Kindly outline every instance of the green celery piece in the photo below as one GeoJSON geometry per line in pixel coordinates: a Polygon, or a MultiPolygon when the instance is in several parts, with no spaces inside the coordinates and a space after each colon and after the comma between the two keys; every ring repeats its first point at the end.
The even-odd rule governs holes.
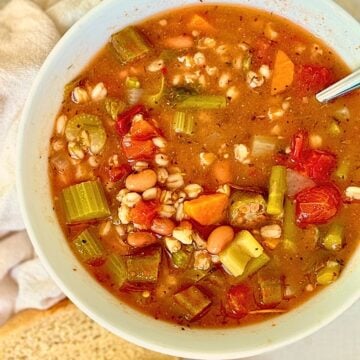
{"type": "Polygon", "coordinates": [[[226,97],[218,95],[194,95],[186,98],[176,105],[178,109],[221,109],[226,107],[227,105],[226,97]]]}
{"type": "Polygon", "coordinates": [[[110,98],[106,98],[105,101],[105,109],[109,116],[110,115],[114,121],[117,117],[121,112],[123,112],[126,106],[126,105],[123,101],[116,99],[110,98]]]}
{"type": "Polygon", "coordinates": [[[260,290],[261,298],[261,303],[266,306],[271,306],[279,304],[282,301],[283,297],[283,289],[282,284],[280,278],[274,277],[265,279],[261,279],[261,276],[258,280],[260,290]]]}
{"type": "Polygon", "coordinates": [[[189,282],[194,283],[199,281],[206,277],[209,274],[210,270],[201,270],[193,269],[189,269],[184,272],[182,277],[185,282],[189,282]]]}
{"type": "Polygon", "coordinates": [[[232,243],[227,247],[219,254],[220,260],[227,270],[235,277],[239,276],[243,274],[247,265],[251,258],[250,256],[242,252],[235,244],[232,243]]]}
{"type": "Polygon", "coordinates": [[[112,35],[110,42],[112,46],[119,61],[123,64],[130,62],[142,57],[150,51],[149,45],[145,39],[142,35],[136,28],[132,27],[127,27],[119,32],[112,35]]]}
{"type": "Polygon", "coordinates": [[[176,268],[185,269],[188,267],[192,254],[181,249],[180,250],[176,252],[171,254],[173,263],[176,268]]]}
{"type": "Polygon", "coordinates": [[[287,186],[286,183],[286,167],[277,165],[272,167],[269,185],[269,193],[267,209],[267,213],[270,215],[278,215],[282,214],[283,210],[283,204],[287,186]]]}
{"type": "Polygon", "coordinates": [[[78,87],[78,85],[81,80],[80,78],[77,78],[72,81],[68,83],[65,85],[63,95],[65,100],[71,96],[72,92],[77,85],[78,87]]]}
{"type": "Polygon", "coordinates": [[[342,130],[340,126],[337,121],[332,121],[329,126],[328,131],[331,136],[335,136],[335,137],[340,135],[342,130]]]}
{"type": "Polygon", "coordinates": [[[190,321],[200,314],[211,304],[211,300],[194,285],[174,295],[174,298],[177,303],[184,311],[183,315],[186,320],[190,321]]]}
{"type": "Polygon", "coordinates": [[[276,148],[277,144],[278,141],[276,137],[272,136],[255,135],[253,138],[252,145],[251,155],[255,157],[262,157],[271,156],[274,152],[276,148]]]}
{"type": "Polygon", "coordinates": [[[126,281],[127,279],[127,273],[126,264],[124,258],[111,254],[107,259],[105,266],[108,272],[115,283],[121,288],[126,281]]]}
{"type": "Polygon", "coordinates": [[[162,98],[165,92],[166,85],[165,80],[165,78],[162,74],[161,77],[160,84],[158,92],[152,95],[145,96],[145,98],[144,100],[147,105],[152,107],[156,107],[158,105],[162,98]]]}
{"type": "Polygon", "coordinates": [[[284,216],[283,233],[283,237],[282,246],[285,250],[293,252],[297,251],[296,250],[296,239],[299,237],[300,229],[297,227],[295,219],[295,204],[288,198],[286,198],[284,208],[284,216]]]}
{"type": "Polygon", "coordinates": [[[79,235],[74,239],[72,243],[74,248],[76,252],[80,257],[82,261],[86,262],[90,262],[100,258],[104,255],[104,251],[102,245],[93,233],[88,229],[86,229],[79,235]]]}
{"type": "Polygon", "coordinates": [[[236,245],[240,251],[253,258],[257,258],[258,257],[262,254],[264,250],[262,246],[261,245],[250,232],[246,230],[242,230],[236,235],[234,240],[233,241],[233,245],[236,245]]]}
{"type": "Polygon", "coordinates": [[[252,61],[252,56],[250,52],[251,51],[247,51],[243,58],[242,65],[242,69],[244,73],[247,73],[250,69],[252,61]]]}
{"type": "Polygon", "coordinates": [[[145,255],[132,256],[126,259],[127,273],[127,278],[129,282],[134,282],[155,283],[158,278],[159,265],[161,260],[161,249],[156,249],[152,254],[145,255]]]}
{"type": "Polygon", "coordinates": [[[336,261],[329,260],[326,264],[318,273],[316,279],[318,284],[323,285],[328,285],[336,281],[339,276],[340,272],[340,264],[336,261]]]}
{"type": "Polygon", "coordinates": [[[248,263],[243,274],[240,276],[236,278],[237,282],[241,282],[255,273],[268,263],[270,260],[270,258],[264,251],[261,255],[256,258],[251,259],[248,263]]]}
{"type": "Polygon", "coordinates": [[[87,181],[67,187],[68,188],[63,189],[60,195],[60,200],[65,211],[66,219],[66,223],[74,223],[104,218],[110,215],[110,211],[107,202],[101,183],[98,181],[87,181]]]}
{"type": "Polygon", "coordinates": [[[344,226],[336,222],[335,222],[330,225],[330,226],[322,242],[323,246],[328,250],[333,251],[340,251],[343,245],[344,231],[344,226]]]}
{"type": "Polygon", "coordinates": [[[125,84],[128,89],[139,89],[141,86],[140,82],[137,77],[127,77],[125,81],[125,84]]]}
{"type": "Polygon", "coordinates": [[[195,122],[193,114],[192,114],[185,112],[180,111],[176,111],[174,115],[174,120],[173,118],[174,123],[173,127],[175,132],[178,133],[182,133],[187,135],[191,135],[195,132],[194,131],[195,122]]]}
{"type": "Polygon", "coordinates": [[[335,173],[335,175],[338,179],[343,180],[347,180],[350,171],[350,167],[351,163],[350,160],[345,158],[340,163],[335,173]]]}
{"type": "Polygon", "coordinates": [[[67,122],[65,129],[65,134],[67,141],[75,141],[81,143],[81,138],[83,130],[88,134],[90,143],[89,148],[92,154],[97,154],[101,152],[105,145],[106,141],[106,132],[100,119],[98,116],[89,114],[77,114],[67,122]]]}

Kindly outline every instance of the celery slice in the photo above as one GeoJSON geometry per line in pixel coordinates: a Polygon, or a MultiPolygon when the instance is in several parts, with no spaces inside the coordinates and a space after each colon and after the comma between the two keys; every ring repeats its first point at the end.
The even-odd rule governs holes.
{"type": "Polygon", "coordinates": [[[158,278],[159,265],[161,260],[161,251],[162,250],[158,249],[151,254],[147,255],[141,255],[129,257],[126,262],[127,268],[127,273],[128,281],[132,282],[136,282],[155,283],[158,278]]]}
{"type": "Polygon", "coordinates": [[[141,86],[140,82],[137,77],[126,77],[125,84],[125,86],[129,89],[139,89],[141,86]]]}
{"type": "Polygon", "coordinates": [[[125,260],[121,257],[111,254],[107,259],[105,266],[108,272],[113,280],[116,284],[117,286],[122,287],[125,282],[126,282],[127,278],[127,272],[125,260]]]}
{"type": "Polygon", "coordinates": [[[88,181],[82,183],[76,184],[68,187],[63,190],[60,195],[60,200],[65,211],[66,219],[67,223],[73,223],[104,218],[110,215],[110,212],[101,183],[98,181],[88,181]]]}
{"type": "Polygon", "coordinates": [[[236,235],[234,240],[233,241],[233,246],[235,246],[236,245],[238,249],[247,255],[253,258],[257,258],[258,257],[262,254],[264,250],[262,246],[249,231],[245,230],[243,230],[236,235]]]}
{"type": "Polygon", "coordinates": [[[76,252],[80,257],[82,261],[86,262],[90,262],[100,258],[104,255],[103,248],[101,244],[93,233],[89,229],[85,229],[80,235],[78,235],[72,243],[74,247],[76,252]]]}
{"type": "Polygon", "coordinates": [[[324,247],[328,250],[335,251],[340,251],[343,245],[344,229],[344,227],[340,224],[335,222],[331,224],[329,229],[324,238],[322,243],[324,247]]]}
{"type": "Polygon", "coordinates": [[[339,276],[340,272],[340,264],[336,261],[329,260],[326,264],[318,273],[316,279],[318,284],[323,285],[328,285],[336,281],[339,276]]]}
{"type": "Polygon", "coordinates": [[[230,272],[234,276],[239,276],[243,274],[247,265],[251,258],[250,256],[240,251],[237,246],[231,244],[222,251],[219,255],[221,263],[225,266],[226,270],[230,272]]]}
{"type": "Polygon", "coordinates": [[[340,163],[335,173],[336,177],[340,179],[341,180],[347,180],[350,171],[350,167],[351,163],[350,160],[345,158],[340,163]]]}
{"type": "Polygon", "coordinates": [[[252,56],[250,52],[251,51],[247,51],[244,56],[242,62],[242,69],[244,73],[247,73],[250,69],[252,61],[252,56]]]}
{"type": "Polygon", "coordinates": [[[287,197],[285,201],[284,212],[283,236],[282,246],[285,250],[293,252],[297,251],[296,250],[296,239],[298,238],[300,230],[296,225],[295,218],[295,204],[289,199],[287,197]]]}
{"type": "Polygon", "coordinates": [[[126,104],[120,100],[111,98],[106,98],[105,101],[105,109],[109,116],[110,115],[114,121],[115,119],[116,121],[118,114],[119,114],[123,112],[125,110],[126,104]]]}
{"type": "Polygon", "coordinates": [[[335,137],[340,135],[342,130],[340,126],[337,121],[332,121],[329,126],[328,131],[330,135],[335,137]]]}
{"type": "Polygon", "coordinates": [[[187,268],[190,261],[191,255],[192,254],[184,251],[184,250],[180,250],[176,252],[171,254],[172,258],[172,261],[175,267],[182,269],[186,269],[187,268]]]}
{"type": "Polygon", "coordinates": [[[101,121],[99,117],[94,115],[86,114],[77,114],[67,122],[65,130],[65,134],[67,141],[74,141],[81,142],[82,136],[84,131],[86,132],[89,138],[89,144],[81,144],[88,146],[92,154],[98,154],[103,148],[106,142],[106,133],[101,121]]]}
{"type": "Polygon", "coordinates": [[[184,112],[176,111],[174,115],[174,131],[177,133],[181,133],[189,135],[193,135],[194,131],[195,122],[193,114],[188,113],[184,112]]]}
{"type": "Polygon", "coordinates": [[[256,258],[251,259],[246,266],[244,273],[239,277],[237,277],[236,281],[241,282],[255,273],[268,263],[270,260],[270,258],[264,251],[261,255],[256,258]]]}
{"type": "Polygon", "coordinates": [[[278,215],[282,214],[283,210],[283,206],[284,198],[286,190],[286,167],[277,165],[272,167],[269,185],[269,193],[267,209],[267,213],[271,215],[278,215]]]}
{"type": "Polygon", "coordinates": [[[161,77],[160,84],[158,92],[152,95],[149,95],[145,97],[145,101],[148,106],[154,107],[158,105],[162,98],[165,92],[165,77],[162,75],[161,77]]]}
{"type": "Polygon", "coordinates": [[[119,61],[123,64],[133,61],[143,56],[149,52],[150,48],[147,42],[142,35],[136,28],[132,27],[127,27],[119,32],[112,35],[110,41],[112,46],[119,61]]]}
{"type": "Polygon", "coordinates": [[[186,109],[190,108],[197,109],[218,109],[225,108],[227,105],[226,97],[222,96],[214,95],[193,95],[186,98],[179,103],[178,102],[177,108],[182,109],[186,109]]]}
{"type": "Polygon", "coordinates": [[[262,305],[269,306],[276,306],[282,301],[283,297],[283,287],[280,278],[276,277],[271,277],[264,279],[260,275],[258,280],[260,292],[261,301],[262,305]]]}
{"type": "Polygon", "coordinates": [[[195,286],[192,286],[174,295],[174,300],[180,305],[184,311],[183,315],[186,320],[190,321],[200,314],[211,304],[211,300],[195,286]]]}
{"type": "Polygon", "coordinates": [[[275,150],[277,145],[277,141],[276,137],[272,136],[265,136],[257,135],[253,137],[251,155],[255,157],[263,157],[270,156],[273,154],[275,150]]]}

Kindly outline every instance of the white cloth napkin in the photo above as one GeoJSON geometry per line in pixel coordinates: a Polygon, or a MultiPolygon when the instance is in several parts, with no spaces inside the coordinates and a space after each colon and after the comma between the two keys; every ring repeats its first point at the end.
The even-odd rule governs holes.
{"type": "Polygon", "coordinates": [[[33,250],[25,231],[4,235],[5,233],[24,229],[17,202],[15,184],[16,137],[19,121],[24,103],[36,74],[47,55],[63,33],[78,19],[102,0],[0,0],[0,154],[0,326],[12,313],[28,308],[46,309],[65,297],[47,274],[34,254],[33,250]]]}

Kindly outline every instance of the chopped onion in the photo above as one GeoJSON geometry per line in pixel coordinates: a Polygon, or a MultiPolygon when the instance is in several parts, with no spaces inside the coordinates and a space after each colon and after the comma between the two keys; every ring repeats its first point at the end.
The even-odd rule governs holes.
{"type": "Polygon", "coordinates": [[[255,157],[259,157],[268,156],[272,154],[275,151],[277,143],[277,139],[275,137],[269,136],[265,136],[255,135],[253,139],[252,146],[251,155],[255,157]]]}
{"type": "Polygon", "coordinates": [[[315,186],[315,182],[311,179],[303,175],[298,172],[291,169],[287,169],[287,195],[291,197],[296,195],[299,192],[307,188],[309,188],[315,186]]]}

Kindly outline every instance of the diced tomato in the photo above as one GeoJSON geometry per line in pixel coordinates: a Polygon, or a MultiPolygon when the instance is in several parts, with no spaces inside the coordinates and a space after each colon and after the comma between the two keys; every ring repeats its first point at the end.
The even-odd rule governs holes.
{"type": "Polygon", "coordinates": [[[244,317],[249,313],[248,305],[250,301],[250,290],[248,286],[242,285],[236,285],[231,287],[228,292],[225,306],[227,315],[239,319],[244,317]]]}
{"type": "Polygon", "coordinates": [[[115,126],[116,130],[120,136],[124,136],[125,135],[129,132],[131,125],[132,120],[134,116],[138,114],[142,114],[144,115],[146,114],[146,110],[144,106],[139,104],[134,106],[118,115],[117,118],[115,126]]]}
{"type": "Polygon", "coordinates": [[[148,140],[153,138],[157,136],[159,136],[159,132],[153,124],[148,121],[144,120],[140,120],[133,123],[130,130],[130,134],[132,139],[137,140],[148,140]]]}
{"type": "Polygon", "coordinates": [[[158,207],[158,203],[155,201],[145,201],[141,200],[131,209],[130,213],[130,217],[131,221],[144,227],[144,229],[150,229],[153,221],[157,214],[158,207]]]}
{"type": "Polygon", "coordinates": [[[333,170],[335,169],[337,161],[335,155],[329,151],[308,149],[308,136],[307,132],[300,130],[293,137],[291,145],[291,151],[289,157],[280,156],[277,158],[277,162],[291,169],[295,170],[301,174],[317,181],[325,181],[329,179],[333,170]]]}
{"type": "Polygon", "coordinates": [[[309,94],[315,94],[330,85],[334,81],[334,77],[332,71],[325,67],[314,65],[301,65],[298,69],[296,77],[296,82],[300,90],[300,93],[304,95],[309,94]]]}
{"type": "Polygon", "coordinates": [[[301,166],[305,174],[311,178],[318,181],[325,181],[329,179],[333,171],[336,167],[337,161],[335,155],[327,151],[313,150],[308,150],[304,152],[302,161],[301,166]]]}
{"type": "Polygon", "coordinates": [[[324,185],[316,186],[302,191],[297,194],[295,199],[296,201],[296,222],[301,228],[311,224],[324,224],[337,214],[341,204],[341,195],[338,189],[332,184],[326,184],[324,185]]]}
{"type": "Polygon", "coordinates": [[[112,166],[105,168],[109,179],[111,180],[109,181],[116,182],[122,180],[130,174],[132,170],[129,164],[122,164],[118,166],[112,166]]]}
{"type": "Polygon", "coordinates": [[[147,160],[152,159],[156,150],[152,140],[134,140],[129,136],[125,136],[122,141],[122,147],[126,157],[130,160],[147,160]]]}
{"type": "Polygon", "coordinates": [[[304,150],[308,145],[308,136],[307,132],[303,130],[300,130],[293,136],[291,146],[290,160],[294,162],[297,162],[301,160],[302,154],[304,150]]]}

